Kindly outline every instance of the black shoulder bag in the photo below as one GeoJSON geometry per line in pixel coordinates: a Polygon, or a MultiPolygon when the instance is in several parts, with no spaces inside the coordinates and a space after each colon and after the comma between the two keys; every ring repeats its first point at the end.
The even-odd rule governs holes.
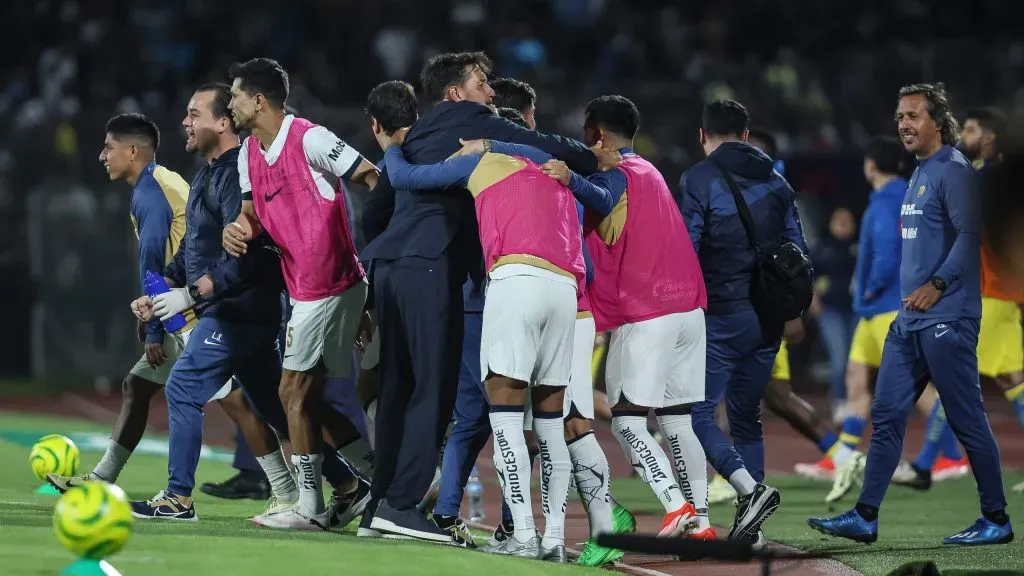
{"type": "Polygon", "coordinates": [[[811,304],[813,294],[812,267],[810,260],[795,243],[787,240],[771,253],[764,253],[757,238],[757,230],[740,188],[731,175],[721,164],[714,162],[727,184],[732,194],[750,246],[757,258],[751,281],[751,300],[762,326],[762,330],[773,335],[780,334],[785,323],[801,316],[811,304]]]}

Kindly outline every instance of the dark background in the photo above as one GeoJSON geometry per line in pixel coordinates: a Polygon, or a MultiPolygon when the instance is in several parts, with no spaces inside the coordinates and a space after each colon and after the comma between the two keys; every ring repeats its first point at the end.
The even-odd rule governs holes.
{"type": "MultiPolygon", "coordinates": [[[[263,2],[252,0],[7,0],[0,9],[6,31],[0,38],[0,284],[5,326],[0,332],[0,377],[83,385],[118,380],[140,353],[127,303],[136,295],[136,246],[128,216],[129,186],[109,182],[97,160],[106,119],[118,112],[141,111],[156,119],[163,133],[158,161],[190,180],[198,161],[185,153],[181,123],[187,99],[199,83],[224,79],[231,62],[261,55],[279,59],[291,73],[293,106],[302,115],[327,126],[374,161],[381,158],[361,108],[367,92],[381,80],[400,78],[415,84],[424,59],[443,50],[485,50],[496,61],[497,73],[527,80],[537,88],[539,129],[579,137],[583,106],[592,96],[618,92],[636,101],[644,118],[635,148],[656,163],[673,187],[684,169],[701,158],[696,135],[702,104],[714,98],[733,97],[748,105],[755,124],[770,129],[778,139],[787,174],[798,194],[809,241],[819,236],[832,209],[846,205],[860,214],[869,190],[862,177],[860,149],[874,133],[896,133],[892,118],[899,86],[920,81],[945,81],[958,116],[971,106],[997,104],[1009,110],[1024,104],[1024,46],[1019,35],[1024,18],[1005,2],[982,0],[958,4],[919,0],[846,2],[729,0],[702,3],[602,0],[535,0],[512,2],[477,0],[263,2]]],[[[811,325],[811,340],[794,352],[794,381],[804,389],[823,376],[811,325]]],[[[366,191],[351,191],[358,212],[366,191]]]]}

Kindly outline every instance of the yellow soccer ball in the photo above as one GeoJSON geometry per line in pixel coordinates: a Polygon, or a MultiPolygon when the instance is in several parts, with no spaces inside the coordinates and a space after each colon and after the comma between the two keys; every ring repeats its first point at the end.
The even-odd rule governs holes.
{"type": "Polygon", "coordinates": [[[55,533],[64,547],[77,556],[91,560],[99,560],[109,557],[122,549],[131,535],[133,523],[131,508],[123,491],[115,485],[100,481],[90,481],[70,489],[59,499],[54,512],[53,523],[55,533]]]}
{"type": "Polygon", "coordinates": [[[75,475],[78,469],[79,461],[79,450],[73,441],[66,437],[58,434],[52,434],[41,437],[33,447],[30,453],[30,464],[34,474],[38,480],[45,480],[47,474],[52,473],[67,477],[75,475]]]}

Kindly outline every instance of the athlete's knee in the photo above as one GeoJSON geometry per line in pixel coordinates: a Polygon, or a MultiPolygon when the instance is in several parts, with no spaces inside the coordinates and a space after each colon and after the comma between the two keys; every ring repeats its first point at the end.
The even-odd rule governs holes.
{"type": "Polygon", "coordinates": [[[311,399],[312,387],[312,379],[309,374],[302,372],[297,372],[285,369],[282,373],[282,377],[279,389],[279,396],[285,409],[290,412],[298,410],[303,410],[308,404],[311,399]]]}
{"type": "Polygon", "coordinates": [[[767,408],[773,412],[779,414],[788,413],[792,411],[789,405],[791,387],[789,381],[774,379],[770,381],[765,393],[764,401],[767,408]]]}
{"type": "Polygon", "coordinates": [[[357,380],[356,390],[361,406],[365,406],[375,399],[379,396],[380,389],[379,372],[375,369],[368,369],[366,370],[360,370],[357,380]]]}
{"type": "Polygon", "coordinates": [[[232,420],[238,423],[242,420],[255,415],[246,398],[242,390],[240,388],[232,391],[226,396],[217,402],[224,410],[232,420]]]}
{"type": "Polygon", "coordinates": [[[564,421],[565,433],[565,440],[568,442],[578,439],[584,435],[593,431],[592,425],[590,420],[579,416],[571,416],[564,421]]]}
{"type": "Polygon", "coordinates": [[[155,394],[161,387],[160,385],[129,373],[124,379],[122,383],[122,389],[123,403],[132,406],[143,404],[147,405],[155,394]]]}
{"type": "Polygon", "coordinates": [[[848,362],[846,367],[845,378],[848,401],[859,398],[868,394],[868,378],[869,368],[867,365],[857,362],[848,362]]]}

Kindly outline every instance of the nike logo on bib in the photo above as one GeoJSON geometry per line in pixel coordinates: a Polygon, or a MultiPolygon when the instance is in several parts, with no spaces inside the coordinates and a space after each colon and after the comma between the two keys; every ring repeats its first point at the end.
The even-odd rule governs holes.
{"type": "Polygon", "coordinates": [[[283,191],[283,188],[278,190],[272,194],[269,194],[265,193],[264,196],[266,202],[269,203],[278,195],[283,191]]]}

